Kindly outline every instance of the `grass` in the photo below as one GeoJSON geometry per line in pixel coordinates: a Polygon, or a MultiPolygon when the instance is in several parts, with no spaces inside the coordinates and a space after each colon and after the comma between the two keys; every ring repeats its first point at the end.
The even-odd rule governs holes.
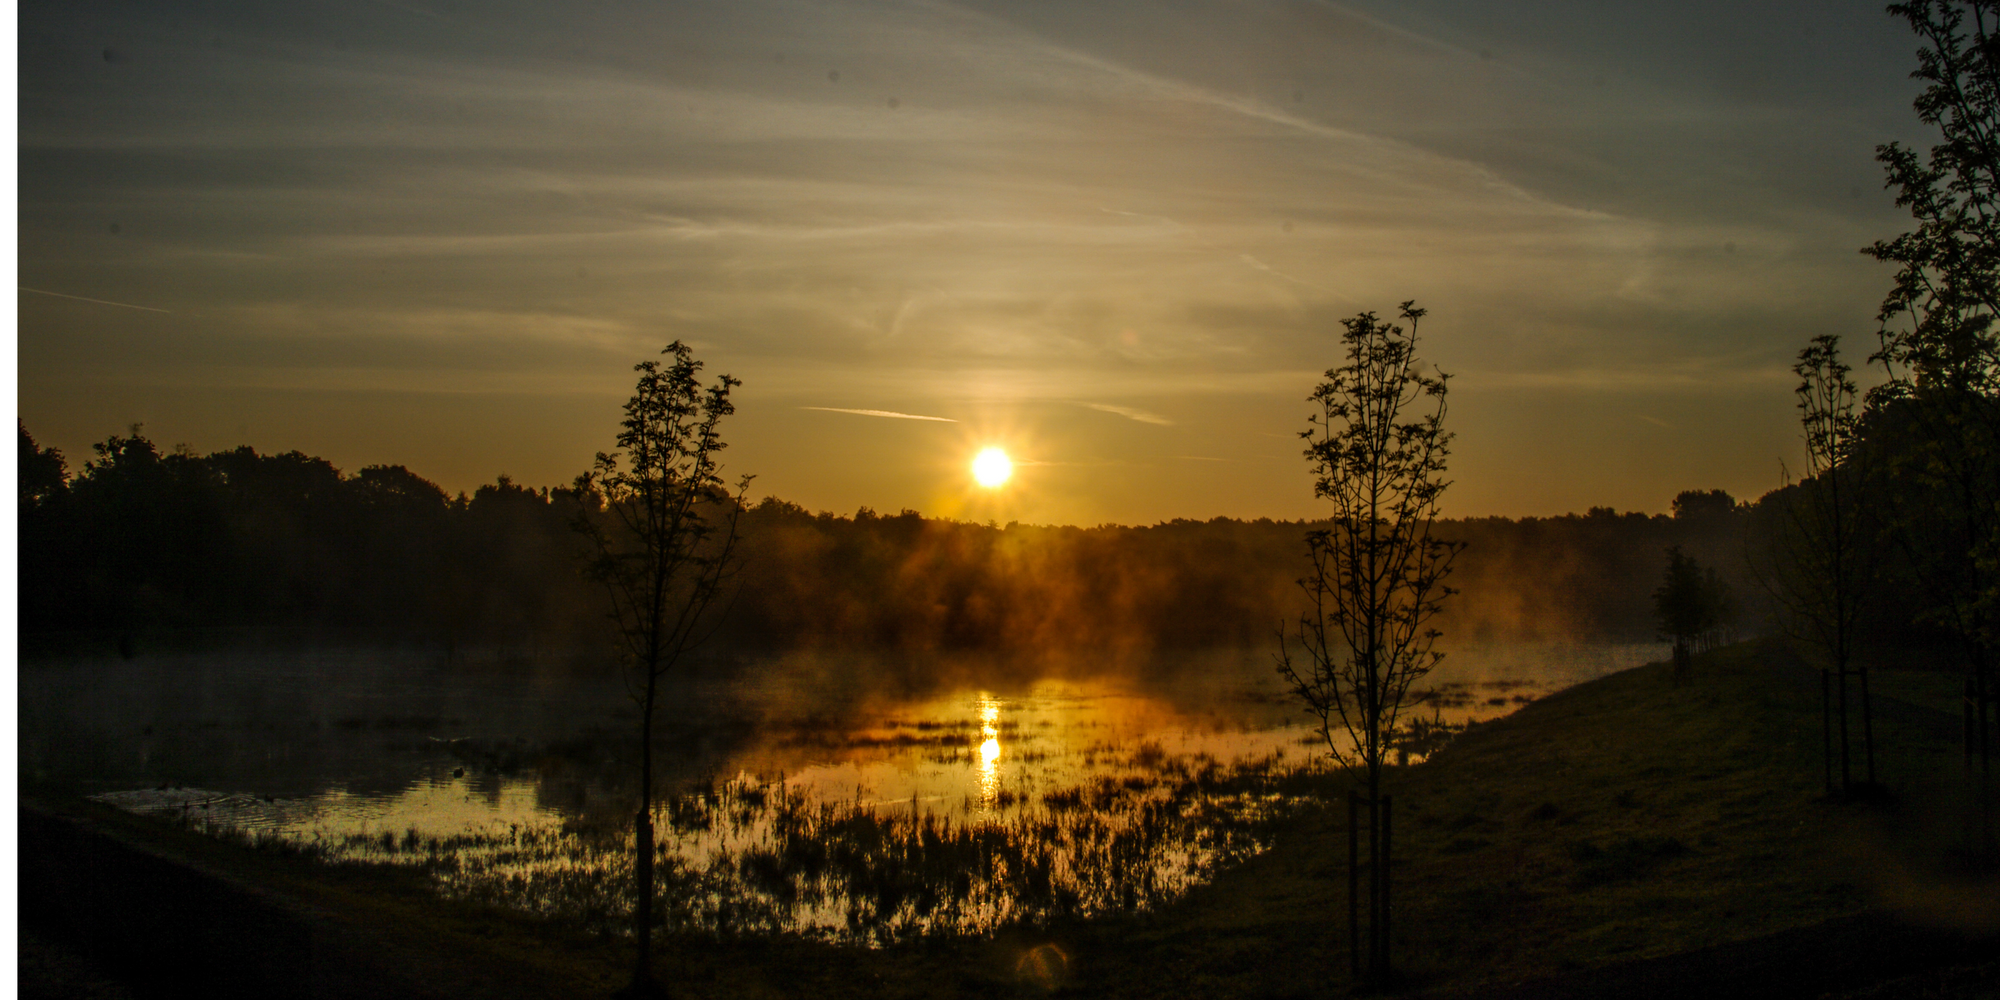
{"type": "MultiPolygon", "coordinates": [[[[2000,929],[2000,887],[1975,865],[1978,830],[1965,808],[1955,727],[1950,718],[1920,711],[1883,712],[1877,719],[1878,772],[1891,797],[1860,803],[1823,795],[1817,679],[1775,644],[1755,642],[1702,656],[1692,686],[1675,687],[1664,664],[1624,672],[1534,701],[1512,715],[1472,727],[1421,764],[1393,770],[1388,790],[1396,798],[1395,957],[1413,989],[1452,992],[1739,941],[1876,908],[1952,927],[2000,929]]],[[[1323,995],[1347,990],[1345,811],[1308,806],[1254,831],[1269,848],[1158,909],[1058,904],[981,934],[876,935],[877,948],[843,946],[794,932],[732,933],[713,924],[686,924],[664,937],[658,968],[682,998],[788,995],[911,997],[1066,995],[1131,997],[1323,995]]],[[[385,933],[521,963],[555,995],[603,995],[629,962],[608,903],[600,923],[536,920],[473,892],[440,902],[420,867],[315,866],[272,845],[254,851],[206,840],[190,848],[344,912],[358,910],[385,933]]],[[[858,864],[851,876],[894,900],[886,927],[930,891],[937,907],[957,893],[947,868],[980,863],[977,836],[908,818],[909,830],[845,828],[855,817],[793,812],[796,834],[733,857],[727,877],[780,900],[810,893],[814,874],[858,864]],[[894,844],[930,845],[914,856],[894,844]]],[[[1089,787],[1052,794],[1041,805],[1039,823],[1085,816],[1120,789],[1089,787]]],[[[1345,793],[1338,777],[1303,777],[1327,803],[1345,793]]],[[[1097,892],[1101,871],[1070,883],[1072,893],[1097,892]]],[[[1881,686],[1918,688],[1934,682],[1912,674],[1881,686]]],[[[1122,862],[1109,850],[1095,863],[1109,872],[1122,862]]],[[[152,838],[176,835],[149,823],[152,838]]]]}
{"type": "MultiPolygon", "coordinates": [[[[1676,688],[1665,665],[1642,667],[1558,693],[1470,730],[1427,762],[1391,776],[1397,816],[1394,955],[1413,984],[1441,991],[1542,976],[1738,941],[1879,907],[1899,909],[1918,921],[2000,926],[2000,885],[1955,874],[1944,860],[1968,847],[1972,829],[1952,808],[1960,769],[1955,733],[1924,718],[1878,720],[1879,774],[1897,796],[1887,803],[1842,802],[1823,795],[1817,680],[1772,642],[1721,649],[1701,658],[1693,685],[1676,688]]],[[[1215,881],[1137,937],[1151,944],[1119,965],[1175,962],[1214,995],[1281,995],[1294,990],[1295,975],[1258,968],[1258,954],[1282,969],[1304,964],[1321,983],[1345,981],[1345,815],[1322,809],[1277,836],[1276,848],[1215,881]]],[[[1095,980],[1108,994],[1169,995],[1114,973],[1095,980]]]]}

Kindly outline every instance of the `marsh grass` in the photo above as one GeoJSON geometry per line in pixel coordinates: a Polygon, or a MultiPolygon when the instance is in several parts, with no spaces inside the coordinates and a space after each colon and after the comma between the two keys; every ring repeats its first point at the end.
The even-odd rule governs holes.
{"type": "MultiPolygon", "coordinates": [[[[656,804],[658,923],[668,933],[725,936],[796,935],[839,944],[883,945],[924,938],[963,936],[1160,908],[1219,871],[1265,848],[1270,830],[1296,810],[1311,776],[1277,756],[1225,765],[1206,755],[1169,755],[1150,742],[1130,752],[1126,772],[1038,795],[1002,793],[986,808],[961,817],[929,811],[921,804],[819,800],[798,787],[750,778],[701,782],[656,804]]],[[[532,914],[606,939],[629,933],[633,844],[628,823],[613,815],[429,837],[415,828],[287,834],[232,826],[204,807],[182,806],[180,823],[255,850],[340,866],[393,866],[418,872],[445,898],[532,914]]]]}
{"type": "MultiPolygon", "coordinates": [[[[1159,911],[1214,875],[1267,848],[1274,831],[1327,794],[1318,755],[1286,751],[1224,763],[1208,753],[1173,753],[1151,737],[1134,742],[1098,741],[1063,751],[1073,784],[1005,781],[961,803],[920,796],[907,800],[829,800],[783,780],[697,778],[655,806],[658,927],[668,933],[714,937],[795,936],[837,944],[884,945],[1159,911]]],[[[591,788],[562,813],[542,809],[459,827],[432,817],[407,827],[319,812],[309,803],[263,810],[249,798],[179,789],[164,805],[119,802],[259,851],[346,869],[377,867],[415,876],[444,898],[548,920],[605,940],[627,935],[633,885],[630,822],[592,767],[617,765],[623,747],[600,732],[542,745],[518,739],[438,738],[430,718],[384,717],[355,724],[423,735],[414,748],[448,756],[454,781],[536,780],[539,796],[580,783],[591,788]]],[[[1034,764],[1053,755],[1025,733],[1055,726],[904,717],[845,732],[810,718],[774,729],[777,744],[837,750],[898,752],[934,763],[980,765],[979,737],[995,733],[1009,740],[1009,761],[1034,764]]],[[[1482,684],[1447,685],[1428,696],[1433,711],[1411,722],[1396,747],[1399,762],[1417,762],[1441,750],[1466,729],[1437,710],[1472,703],[1482,684]]],[[[1474,831],[1454,846],[1470,852],[1489,843],[1474,831]]]]}

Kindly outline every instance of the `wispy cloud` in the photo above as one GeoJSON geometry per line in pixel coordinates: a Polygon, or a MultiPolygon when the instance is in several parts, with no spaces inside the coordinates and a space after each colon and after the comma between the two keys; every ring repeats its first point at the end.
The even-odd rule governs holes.
{"type": "MultiPolygon", "coordinates": [[[[1035,490],[1009,491],[1023,521],[1136,521],[1227,512],[1300,516],[1297,403],[1321,377],[1340,317],[1413,298],[1433,308],[1424,353],[1467,399],[1464,510],[1517,513],[1654,505],[1690,480],[1753,493],[1785,448],[1791,330],[1864,324],[1879,304],[1880,265],[1851,250],[1896,229],[1867,155],[1907,71],[1903,42],[1874,44],[1869,12],[1840,12],[1814,42],[1782,48],[1709,10],[1606,17],[1580,28],[1553,14],[1480,20],[1446,3],[1412,12],[1357,0],[1259,0],[1152,11],[977,0],[744,0],[688,12],[618,4],[587,16],[533,3],[482,9],[475,30],[438,30],[463,12],[438,0],[364,0],[302,21],[84,4],[37,8],[36,37],[87,54],[115,39],[131,60],[42,59],[20,78],[20,278],[166,302],[166,308],[22,287],[21,416],[73,452],[131,413],[177,435],[157,400],[210,392],[213,432],[298,448],[375,431],[339,419],[344,392],[365,392],[405,427],[433,427],[440,404],[540,425],[457,452],[410,437],[470,476],[526,469],[528,443],[559,482],[598,433],[568,396],[624,399],[630,365],[674,332],[774,407],[910,420],[1020,429],[1051,465],[1035,490]],[[1682,425],[1744,432],[1638,471],[1602,456],[1682,425]],[[796,403],[829,395],[967,413],[963,418],[796,403]],[[1513,474],[1530,452],[1572,472],[1553,480],[1513,474]],[[1608,57],[1605,36],[1648,42],[1638,63],[1608,57]],[[1541,434],[1561,417],[1598,424],[1592,435],[1541,434]],[[1733,87],[1775,64],[1788,88],[1733,87]],[[171,314],[166,321],[82,311],[82,304],[171,314]],[[1137,430],[1075,412],[1084,408],[1166,430],[1137,430]],[[1805,165],[1825,183],[1785,185],[1805,165]]],[[[947,492],[915,456],[894,477],[855,472],[835,446],[866,425],[784,420],[742,425],[744,455],[795,456],[764,483],[817,509],[922,507],[947,492]],[[786,450],[765,435],[803,433],[815,444],[786,450]]],[[[417,461],[353,442],[348,461],[417,461]]],[[[1783,23],[1768,3],[1751,20],[1783,23]]]]}
{"type": "Polygon", "coordinates": [[[1705,392],[1727,390],[1766,391],[1769,386],[1781,385],[1793,377],[1789,370],[1773,365],[1733,367],[1699,361],[1689,362],[1543,371],[1453,371],[1454,388],[1466,383],[1497,389],[1658,390],[1699,390],[1705,392]]]}
{"type": "Polygon", "coordinates": [[[959,422],[953,418],[922,415],[875,409],[825,407],[817,406],[804,406],[800,409],[899,419],[945,422],[959,422]]]}
{"type": "Polygon", "coordinates": [[[405,4],[390,2],[390,0],[376,0],[380,5],[414,14],[442,23],[448,24],[455,23],[454,20],[438,13],[427,9],[405,4]]]}
{"type": "Polygon", "coordinates": [[[1104,213],[1141,219],[1152,221],[1179,228],[1182,224],[1171,218],[1161,215],[1128,211],[1099,206],[1099,211],[1104,213]]]}
{"type": "Polygon", "coordinates": [[[1468,59],[1481,59],[1485,57],[1464,48],[1406,28],[1395,23],[1372,16],[1357,8],[1330,0],[1319,0],[1319,5],[1338,12],[1343,16],[1351,18],[1425,48],[1468,59]]]}
{"type": "MultiPolygon", "coordinates": [[[[931,0],[928,7],[1020,33],[1020,42],[1050,57],[1125,82],[1157,97],[1220,110],[1233,115],[1278,126],[1291,132],[1341,142],[1350,169],[1370,161],[1366,170],[1382,181],[1408,181],[1408,170],[1419,165],[1452,175],[1455,181],[1483,187],[1506,198],[1563,212],[1576,210],[1544,200],[1480,164],[1444,156],[1387,136],[1328,125],[1252,97],[1208,87],[1194,81],[1149,71],[1024,30],[1007,20],[943,0],[931,0]]],[[[1463,50],[1372,18],[1361,18],[1366,23],[1427,47],[1462,56],[1463,50]]],[[[1327,5],[1352,17],[1355,13],[1341,5],[1327,5]]]]}
{"type": "Polygon", "coordinates": [[[1164,426],[1171,426],[1174,422],[1169,418],[1150,412],[1130,407],[1097,403],[1084,403],[1087,408],[1117,415],[1139,422],[1164,426]]]}

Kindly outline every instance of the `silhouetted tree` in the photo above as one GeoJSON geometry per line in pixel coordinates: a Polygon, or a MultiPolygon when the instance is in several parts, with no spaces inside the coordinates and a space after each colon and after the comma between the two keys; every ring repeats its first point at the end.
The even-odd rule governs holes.
{"type": "Polygon", "coordinates": [[[738,538],[738,520],[749,478],[742,479],[734,496],[723,486],[718,458],[725,445],[719,434],[719,422],[735,410],[729,394],[741,382],[727,374],[705,386],[690,348],[677,340],[663,350],[670,362],[644,361],[634,367],[640,375],[616,441],[620,452],[598,453],[593,469],[577,478],[576,492],[589,499],[574,525],[590,544],[585,573],[603,585],[609,598],[629,692],[639,707],[639,803],[635,818],[635,932],[637,951],[633,980],[624,995],[641,997],[664,994],[651,972],[655,850],[653,819],[653,733],[662,680],[703,637],[704,618],[719,591],[738,538]]]}
{"type": "Polygon", "coordinates": [[[1733,497],[1726,490],[1714,489],[1710,490],[1688,490],[1677,494],[1671,505],[1672,515],[1677,521],[1696,521],[1726,517],[1734,512],[1737,505],[1733,497]]]}
{"type": "Polygon", "coordinates": [[[1655,612],[1662,636],[1672,641],[1676,682],[1685,682],[1690,675],[1692,655],[1717,644],[1734,612],[1734,602],[1729,589],[1713,568],[1705,568],[1675,545],[1668,549],[1669,561],[1662,584],[1653,594],[1655,612]]]}
{"type": "MultiPolygon", "coordinates": [[[[1310,607],[1282,639],[1277,669],[1318,722],[1317,730],[1335,761],[1358,772],[1366,794],[1357,804],[1368,819],[1369,881],[1368,956],[1364,967],[1359,950],[1358,914],[1351,912],[1350,933],[1356,971],[1377,982],[1388,976],[1390,801],[1382,793],[1383,769],[1399,732],[1401,707],[1409,688],[1443,657],[1432,648],[1440,632],[1429,625],[1451,590],[1442,583],[1460,546],[1434,534],[1451,437],[1444,429],[1447,375],[1424,373],[1416,356],[1417,323],[1426,312],[1405,301],[1399,311],[1407,329],[1366,312],[1343,321],[1346,363],[1329,371],[1309,399],[1319,408],[1302,434],[1315,481],[1315,495],[1333,505],[1329,525],[1306,534],[1312,572],[1299,582],[1310,607]]],[[[1358,878],[1351,866],[1350,895],[1358,895],[1358,878]]]]}
{"type": "Polygon", "coordinates": [[[68,477],[65,459],[58,449],[39,447],[22,422],[17,421],[19,437],[18,476],[19,503],[24,508],[38,506],[54,499],[66,490],[68,477]]]}
{"type": "Polygon", "coordinates": [[[65,459],[56,448],[40,448],[23,424],[17,421],[19,437],[17,530],[19,548],[17,570],[20,624],[23,630],[50,623],[75,610],[77,553],[68,545],[73,529],[68,517],[68,477],[65,459]]]}
{"type": "Polygon", "coordinates": [[[71,513],[91,530],[73,532],[68,541],[80,566],[78,581],[87,623],[94,628],[110,628],[122,632],[121,651],[131,653],[131,634],[200,615],[212,591],[202,585],[225,541],[222,520],[210,500],[215,483],[209,466],[183,449],[164,455],[134,425],[126,437],[115,436],[93,447],[96,456],[69,487],[71,513]]]}
{"type": "Polygon", "coordinates": [[[1877,148],[1890,186],[1918,224],[1914,230],[1868,247],[1864,252],[1899,268],[1879,313],[1880,350],[1871,358],[1885,367],[1891,379],[1870,394],[1870,409],[1895,411],[1893,419],[1917,428],[1910,447],[1896,450],[1897,476],[1928,488],[1921,502],[1896,509],[1898,535],[1934,605],[1929,616],[1959,636],[1968,664],[1965,751],[1991,773],[1994,652],[2000,633],[2000,448],[2000,332],[1994,325],[2000,310],[2000,36],[2000,4],[1987,0],[1915,0],[1890,6],[1924,41],[1913,77],[1928,84],[1914,103],[1920,120],[1939,129],[1942,140],[1925,158],[1895,142],[1877,148]]]}
{"type": "Polygon", "coordinates": [[[1921,121],[1940,129],[1943,141],[1925,158],[1893,141],[1876,149],[1887,175],[1886,186],[1898,188],[1897,205],[1908,208],[1918,224],[1915,230],[1870,246],[1865,253],[1899,266],[1894,287],[1881,306],[1881,361],[1919,385],[1989,393],[2000,370],[2000,341],[1992,323],[2000,305],[2000,127],[2000,40],[1993,35],[2000,8],[1993,0],[1918,0],[1889,6],[1890,12],[1906,20],[1926,44],[1912,77],[1929,84],[1914,104],[1921,121]]]}
{"type": "Polygon", "coordinates": [[[1850,685],[1858,683],[1866,782],[1875,783],[1871,700],[1866,666],[1855,658],[1855,644],[1861,619],[1880,565],[1874,522],[1864,498],[1856,388],[1847,365],[1839,357],[1838,336],[1822,335],[1802,349],[1792,370],[1801,379],[1795,390],[1806,449],[1805,478],[1777,498],[1777,517],[1770,526],[1760,578],[1780,606],[1782,627],[1796,640],[1807,644],[1822,662],[1823,740],[1827,789],[1832,792],[1836,757],[1842,794],[1854,791],[1850,721],[1850,685]]]}

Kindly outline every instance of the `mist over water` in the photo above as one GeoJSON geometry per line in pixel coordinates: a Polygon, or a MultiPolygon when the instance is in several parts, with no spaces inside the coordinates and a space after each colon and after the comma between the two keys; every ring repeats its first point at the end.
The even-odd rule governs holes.
{"type": "MultiPolygon", "coordinates": [[[[1123,663],[959,657],[922,665],[848,653],[715,663],[675,683],[663,707],[661,828],[670,880],[690,927],[809,931],[869,941],[935,929],[981,930],[1007,919],[1141,907],[1173,897],[1214,868],[1262,849],[1258,827],[1290,807],[1283,776],[1324,765],[1325,751],[1275,674],[1267,650],[1160,655],[1123,663]],[[970,881],[902,859],[913,889],[857,896],[896,839],[956,847],[984,877],[970,881]],[[854,871],[800,857],[818,850],[845,859],[854,871]]],[[[574,918],[615,912],[628,849],[636,712],[613,671],[567,661],[451,662],[430,652],[326,651],[25,663],[21,674],[23,779],[234,837],[282,841],[331,859],[426,865],[442,890],[574,918]]],[[[1603,644],[1502,644],[1456,648],[1420,687],[1431,694],[1408,715],[1453,725],[1494,717],[1553,690],[1660,657],[1663,646],[1603,644]]]]}
{"type": "MultiPolygon", "coordinates": [[[[87,794],[156,785],[223,785],[250,794],[297,798],[336,784],[361,797],[401,791],[424,766],[453,760],[473,773],[535,778],[535,758],[595,748],[624,757],[637,714],[611,664],[580,664],[556,657],[500,662],[462,655],[454,663],[432,650],[322,650],[23,661],[19,678],[21,775],[32,782],[87,794]]],[[[855,768],[958,751],[961,769],[977,769],[966,750],[986,743],[972,736],[991,721],[1005,732],[1006,760],[1091,744],[1171,741],[1220,753],[1305,721],[1272,669],[1268,650],[1159,654],[1138,662],[935,656],[932,685],[911,685],[905,656],[795,654],[742,664],[709,665],[674,678],[661,714],[668,783],[743,771],[771,778],[827,767],[855,768]]],[[[1661,643],[1493,643],[1456,647],[1419,687],[1440,690],[1444,716],[1456,720],[1497,715],[1499,688],[1532,697],[1665,656],[1661,643]]]]}

